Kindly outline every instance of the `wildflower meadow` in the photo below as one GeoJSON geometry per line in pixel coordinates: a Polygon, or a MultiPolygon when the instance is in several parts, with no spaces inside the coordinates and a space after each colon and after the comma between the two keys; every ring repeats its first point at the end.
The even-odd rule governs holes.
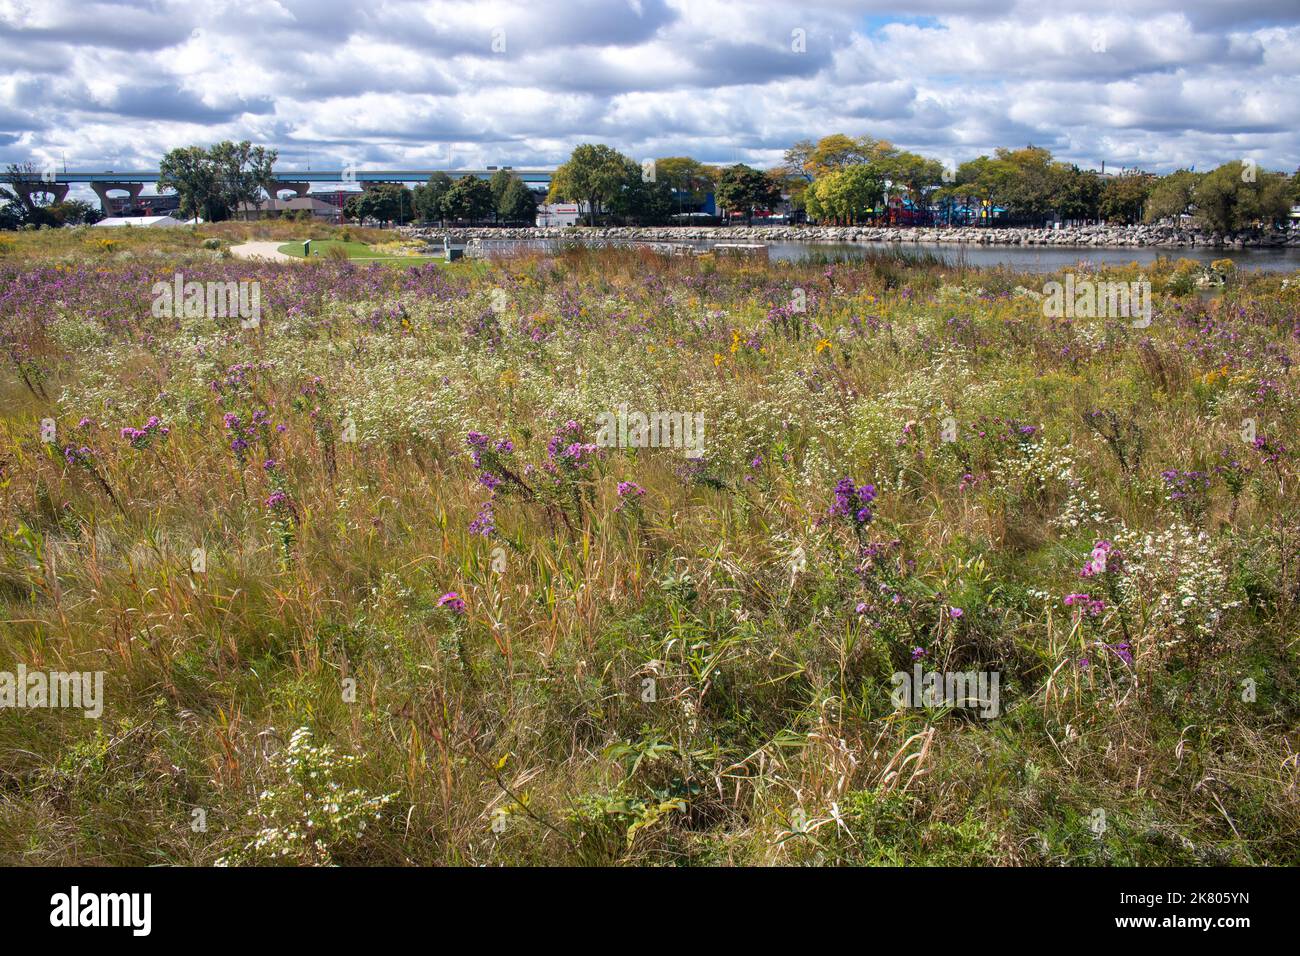
{"type": "Polygon", "coordinates": [[[1149,283],[1149,321],[1044,308],[1044,276],[883,249],[849,261],[819,255],[797,263],[572,246],[449,263],[264,262],[228,256],[240,224],[105,241],[85,230],[18,234],[0,253],[0,671],[103,674],[101,714],[32,702],[0,708],[0,861],[60,865],[766,865],[1296,865],[1300,819],[1297,636],[1300,623],[1300,280],[1179,260],[1076,272],[1081,282],[1149,283]],[[259,314],[155,306],[157,284],[253,289],[259,314]]]}

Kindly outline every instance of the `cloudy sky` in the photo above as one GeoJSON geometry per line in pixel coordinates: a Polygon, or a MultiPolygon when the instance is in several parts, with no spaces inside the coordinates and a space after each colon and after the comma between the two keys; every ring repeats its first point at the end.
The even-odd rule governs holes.
{"type": "Polygon", "coordinates": [[[124,0],[0,0],[0,162],[30,160],[81,169],[154,168],[167,147],[244,138],[279,149],[279,168],[528,166],[557,164],[580,141],[610,142],[634,158],[687,154],[705,161],[775,164],[791,141],[834,133],[869,134],[955,164],[998,146],[1033,143],[1086,167],[1132,165],[1160,171],[1251,157],[1267,169],[1300,166],[1300,0],[1094,0],[1090,2],[955,0],[780,2],[776,0],[423,0],[124,0]]]}

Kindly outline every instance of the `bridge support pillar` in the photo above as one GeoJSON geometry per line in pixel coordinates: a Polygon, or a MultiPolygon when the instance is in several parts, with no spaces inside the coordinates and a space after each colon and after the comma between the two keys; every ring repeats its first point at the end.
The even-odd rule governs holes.
{"type": "Polygon", "coordinates": [[[300,198],[306,197],[310,189],[310,182],[295,182],[279,181],[272,184],[267,191],[270,198],[278,200],[280,191],[290,190],[294,191],[297,197],[300,198]]]}
{"type": "Polygon", "coordinates": [[[53,202],[58,203],[64,200],[69,190],[69,185],[65,183],[38,181],[21,181],[15,184],[15,189],[22,194],[24,199],[30,204],[30,196],[35,193],[43,193],[53,196],[53,202]]]}
{"type": "Polygon", "coordinates": [[[128,183],[94,182],[89,184],[100,200],[102,211],[107,215],[112,215],[112,210],[108,195],[109,190],[119,190],[126,191],[132,200],[138,197],[143,188],[143,183],[128,183]]]}

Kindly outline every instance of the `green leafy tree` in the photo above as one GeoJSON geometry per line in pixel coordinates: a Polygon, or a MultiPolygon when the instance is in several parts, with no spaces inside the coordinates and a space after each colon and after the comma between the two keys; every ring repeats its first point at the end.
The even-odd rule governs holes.
{"type": "Polygon", "coordinates": [[[995,155],[1000,164],[989,169],[989,173],[999,182],[994,192],[1000,193],[1004,203],[1011,212],[1024,216],[1044,216],[1056,207],[1062,175],[1060,165],[1053,163],[1050,151],[1032,145],[1020,150],[997,149],[995,155]]]}
{"type": "Polygon", "coordinates": [[[985,203],[992,205],[1005,205],[1004,195],[1007,191],[1009,182],[1014,172],[1009,164],[985,155],[963,163],[956,169],[952,183],[936,190],[933,198],[939,202],[976,208],[985,203]]]}
{"type": "Polygon", "coordinates": [[[453,183],[452,178],[443,172],[435,172],[429,178],[427,182],[416,186],[412,192],[412,203],[417,217],[424,221],[442,220],[446,217],[443,202],[453,183]]]}
{"type": "Polygon", "coordinates": [[[208,152],[216,171],[216,180],[223,204],[232,211],[238,211],[243,204],[254,204],[259,202],[261,191],[271,192],[273,188],[273,167],[279,153],[261,146],[254,146],[248,141],[235,142],[223,141],[211,147],[208,152]]]}
{"type": "Polygon", "coordinates": [[[517,176],[511,178],[500,199],[497,206],[498,215],[507,222],[526,222],[531,223],[535,220],[537,203],[535,193],[517,176]]]}
{"type": "Polygon", "coordinates": [[[1277,222],[1285,221],[1289,214],[1289,184],[1285,174],[1259,170],[1238,160],[1223,165],[1208,173],[1196,183],[1194,192],[1195,218],[1202,227],[1227,236],[1256,226],[1270,228],[1277,222]]]}
{"type": "Polygon", "coordinates": [[[105,216],[98,206],[82,200],[73,199],[54,203],[47,207],[49,212],[60,224],[72,226],[79,225],[91,225],[102,220],[105,216]]]}
{"type": "Polygon", "coordinates": [[[936,190],[934,197],[942,201],[959,201],[967,205],[986,204],[990,207],[1002,207],[1017,215],[1029,217],[1044,216],[1066,202],[1074,213],[1070,218],[1087,218],[1096,212],[1093,193],[1101,188],[1084,179],[1075,179],[1086,175],[1068,165],[1053,161],[1049,150],[1032,146],[1016,150],[999,148],[993,157],[981,156],[958,167],[952,184],[936,190]]]}
{"type": "Polygon", "coordinates": [[[849,166],[867,162],[869,158],[858,141],[844,134],[832,134],[820,139],[814,148],[809,161],[809,171],[817,177],[849,166]]]}
{"type": "Polygon", "coordinates": [[[257,203],[260,189],[270,189],[277,152],[260,146],[254,147],[247,141],[236,143],[224,141],[206,149],[198,146],[182,147],[169,151],[160,162],[159,189],[172,189],[178,194],[181,211],[185,218],[199,216],[210,222],[227,219],[237,211],[242,203],[257,203]]]}
{"type": "Polygon", "coordinates": [[[744,212],[750,220],[755,209],[769,207],[780,200],[779,188],[775,181],[764,173],[744,164],[737,164],[722,171],[715,190],[715,197],[720,207],[732,211],[744,212]]]}
{"type": "Polygon", "coordinates": [[[1057,171],[1057,187],[1055,193],[1055,208],[1062,218],[1068,220],[1094,220],[1100,218],[1100,206],[1103,189],[1102,179],[1094,172],[1089,170],[1081,170],[1076,166],[1061,166],[1057,171]]]}
{"type": "Polygon", "coordinates": [[[787,153],[787,166],[792,160],[801,161],[802,171],[815,178],[848,166],[886,162],[898,152],[889,142],[866,136],[855,138],[842,134],[832,134],[821,139],[809,150],[805,140],[787,153]]]}
{"type": "Polygon", "coordinates": [[[494,217],[499,217],[503,197],[511,182],[515,178],[509,170],[497,169],[489,179],[489,186],[492,197],[492,208],[494,217]]]}
{"type": "Polygon", "coordinates": [[[414,216],[412,191],[401,183],[378,183],[347,199],[344,208],[344,213],[348,218],[356,221],[375,220],[382,222],[393,222],[404,223],[414,216]]]}
{"type": "Polygon", "coordinates": [[[618,218],[638,225],[661,224],[667,222],[673,211],[673,195],[669,185],[657,177],[654,182],[644,181],[638,173],[610,202],[609,211],[618,218]]]}
{"type": "Polygon", "coordinates": [[[1141,221],[1146,203],[1152,189],[1153,181],[1152,177],[1139,173],[1130,173],[1111,178],[1103,185],[1099,206],[1100,215],[1105,221],[1133,224],[1141,221]]]}
{"type": "Polygon", "coordinates": [[[209,223],[229,218],[230,210],[224,203],[220,193],[219,178],[207,150],[199,146],[174,148],[164,156],[160,164],[158,188],[176,191],[179,201],[179,210],[186,219],[200,217],[209,223]]]}
{"type": "Polygon", "coordinates": [[[1160,178],[1153,184],[1146,203],[1144,218],[1148,223],[1168,218],[1176,218],[1189,212],[1193,204],[1195,189],[1201,175],[1187,170],[1180,170],[1160,178]]]}
{"type": "Polygon", "coordinates": [[[959,165],[955,175],[954,189],[969,197],[993,201],[1000,198],[998,194],[1004,189],[1012,171],[1009,165],[986,155],[982,155],[959,165]]]}
{"type": "Polygon", "coordinates": [[[819,220],[832,220],[839,223],[852,224],[869,218],[886,195],[883,179],[871,164],[864,163],[847,167],[825,175],[814,182],[808,191],[807,208],[809,217],[819,220]]]}
{"type": "Polygon", "coordinates": [[[490,183],[469,174],[455,181],[445,196],[443,203],[444,211],[449,219],[480,220],[490,217],[494,213],[493,194],[490,183]]]}
{"type": "Polygon", "coordinates": [[[933,194],[941,185],[944,169],[939,160],[929,159],[912,152],[900,151],[871,161],[868,165],[877,179],[887,179],[898,193],[910,199],[916,209],[927,209],[933,194]]]}
{"type": "Polygon", "coordinates": [[[547,202],[583,202],[587,203],[589,224],[594,225],[597,215],[626,187],[641,178],[640,166],[613,148],[602,144],[582,144],[574,149],[569,160],[558,168],[552,179],[547,202]]]}

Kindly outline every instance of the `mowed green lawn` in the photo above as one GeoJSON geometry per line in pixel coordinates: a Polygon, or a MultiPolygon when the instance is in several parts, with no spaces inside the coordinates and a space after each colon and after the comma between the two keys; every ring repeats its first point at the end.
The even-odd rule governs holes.
{"type": "MultiPolygon", "coordinates": [[[[376,252],[373,247],[362,242],[338,240],[312,240],[310,258],[325,258],[329,256],[331,247],[342,247],[350,260],[361,262],[377,262],[401,265],[420,265],[431,262],[443,262],[442,256],[401,256],[376,252]]],[[[277,250],[281,253],[296,257],[303,257],[303,244],[300,240],[283,244],[277,250]]]]}

